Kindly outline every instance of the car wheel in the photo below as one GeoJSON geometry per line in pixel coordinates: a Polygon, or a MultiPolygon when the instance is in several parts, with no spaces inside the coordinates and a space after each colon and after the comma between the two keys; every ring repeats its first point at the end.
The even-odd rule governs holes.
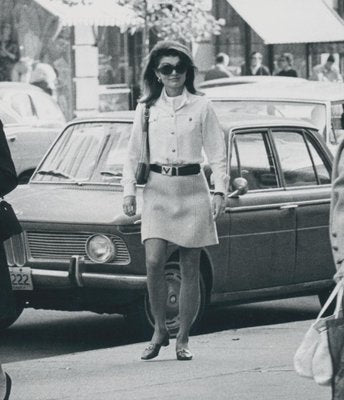
{"type": "Polygon", "coordinates": [[[0,318],[0,331],[8,328],[13,324],[15,323],[22,313],[24,309],[25,308],[21,306],[17,306],[16,313],[11,317],[9,317],[1,318],[1,315],[0,318]]]}
{"type": "MultiPolygon", "coordinates": [[[[179,262],[175,261],[166,263],[165,274],[168,293],[166,313],[166,323],[171,337],[175,337],[179,329],[180,322],[179,315],[179,298],[181,282],[181,276],[179,262]]],[[[152,335],[154,327],[154,319],[149,302],[148,292],[136,306],[134,312],[129,313],[126,317],[133,330],[138,333],[146,339],[150,339],[152,335]]],[[[197,306],[197,310],[192,327],[192,332],[196,332],[199,327],[206,305],[206,289],[203,277],[201,273],[200,278],[200,299],[197,306]]]]}
{"type": "MultiPolygon", "coordinates": [[[[324,306],[329,296],[333,290],[334,288],[334,286],[328,289],[324,289],[320,292],[318,294],[319,301],[322,307],[324,306]]],[[[324,315],[325,316],[329,316],[333,314],[335,309],[335,301],[333,301],[328,308],[324,315]]]]}

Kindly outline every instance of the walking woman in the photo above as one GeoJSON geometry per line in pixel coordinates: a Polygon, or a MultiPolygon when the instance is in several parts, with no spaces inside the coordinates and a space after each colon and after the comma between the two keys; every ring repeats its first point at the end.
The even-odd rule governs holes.
{"type": "Polygon", "coordinates": [[[147,283],[150,303],[155,322],[154,333],[150,344],[144,351],[141,358],[147,360],[157,356],[161,347],[169,345],[169,337],[166,325],[167,288],[164,273],[168,242],[179,245],[179,250],[182,280],[181,284],[179,310],[180,326],[176,341],[176,354],[178,360],[191,360],[193,356],[188,347],[189,333],[196,312],[200,294],[199,279],[200,249],[206,246],[218,244],[215,222],[219,215],[224,212],[226,187],[228,179],[226,175],[226,148],[222,131],[209,101],[203,96],[197,93],[194,86],[195,68],[190,52],[185,46],[173,41],[161,41],[151,50],[143,76],[145,92],[137,107],[126,161],[124,166],[122,183],[124,187],[123,209],[125,214],[131,216],[136,214],[135,179],[135,172],[141,152],[144,114],[147,107],[149,112],[149,128],[150,174],[143,192],[142,223],[141,233],[146,253],[147,283]],[[199,165],[203,160],[202,148],[212,169],[215,183],[215,191],[212,202],[205,177],[199,165]]]}

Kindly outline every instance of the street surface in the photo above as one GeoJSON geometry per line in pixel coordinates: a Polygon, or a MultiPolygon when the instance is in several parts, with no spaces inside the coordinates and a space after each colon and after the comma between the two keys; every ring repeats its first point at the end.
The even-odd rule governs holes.
{"type": "MultiPolygon", "coordinates": [[[[127,330],[123,317],[116,315],[99,315],[87,312],[62,312],[27,309],[10,329],[0,334],[0,361],[6,363],[37,359],[92,350],[115,347],[137,342],[127,330]]],[[[215,308],[210,309],[205,318],[200,334],[206,334],[229,330],[285,323],[306,320],[315,318],[320,308],[317,296],[310,296],[299,298],[257,303],[231,307],[215,308]]]]}

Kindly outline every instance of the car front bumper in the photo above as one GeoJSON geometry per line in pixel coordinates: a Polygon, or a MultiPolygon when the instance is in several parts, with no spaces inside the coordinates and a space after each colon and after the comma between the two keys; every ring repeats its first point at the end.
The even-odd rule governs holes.
{"type": "Polygon", "coordinates": [[[124,290],[142,290],[146,289],[146,275],[134,275],[122,274],[102,273],[88,272],[84,270],[84,258],[80,256],[72,256],[70,262],[68,270],[58,270],[31,268],[31,275],[34,289],[64,289],[82,287],[89,288],[119,289],[124,290]]]}

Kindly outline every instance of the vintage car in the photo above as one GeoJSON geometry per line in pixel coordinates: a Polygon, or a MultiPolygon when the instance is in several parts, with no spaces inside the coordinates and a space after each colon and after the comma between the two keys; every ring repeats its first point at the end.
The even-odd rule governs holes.
{"type": "Polygon", "coordinates": [[[46,94],[43,90],[36,86],[30,84],[18,82],[0,82],[0,99],[6,103],[21,116],[23,122],[42,129],[60,131],[64,127],[66,120],[59,106],[52,96],[46,94]]]}
{"type": "Polygon", "coordinates": [[[200,89],[212,99],[219,118],[229,113],[234,113],[258,115],[269,115],[278,117],[299,119],[311,122],[320,132],[331,151],[335,152],[337,145],[344,134],[344,87],[342,83],[324,82],[317,82],[291,78],[285,81],[277,80],[273,81],[271,76],[266,81],[262,80],[253,84],[225,85],[214,87],[205,87],[200,89]]]}
{"type": "Polygon", "coordinates": [[[65,119],[59,107],[52,98],[37,87],[27,84],[15,82],[0,82],[0,119],[4,125],[4,129],[15,165],[20,183],[27,183],[33,172],[42,158],[65,125],[65,119]]]}
{"type": "Polygon", "coordinates": [[[259,83],[269,84],[271,83],[276,84],[274,83],[289,84],[297,84],[300,82],[305,82],[306,80],[302,78],[287,77],[277,76],[271,76],[255,75],[253,76],[235,76],[226,78],[222,78],[214,79],[203,81],[198,84],[198,87],[201,91],[205,88],[221,87],[225,86],[226,87],[234,85],[252,84],[259,83]]]}
{"type": "MultiPolygon", "coordinates": [[[[140,238],[140,211],[142,203],[142,186],[138,188],[138,214],[132,218],[122,214],[122,190],[120,179],[133,117],[131,112],[123,112],[117,117],[79,120],[69,123],[42,161],[28,184],[18,187],[8,198],[12,204],[23,226],[23,233],[5,242],[5,249],[18,304],[18,318],[24,307],[61,310],[89,310],[99,313],[122,313],[137,333],[149,335],[153,324],[146,288],[145,254],[140,238]]],[[[196,327],[208,305],[231,304],[304,295],[318,294],[322,302],[332,285],[332,279],[335,269],[331,251],[328,229],[332,156],[314,126],[305,121],[296,121],[269,117],[248,119],[237,114],[222,119],[228,150],[228,171],[231,177],[231,186],[227,198],[226,212],[217,223],[220,244],[202,249],[200,265],[201,273],[201,294],[194,326],[196,327]]],[[[171,334],[175,334],[179,325],[178,311],[180,282],[179,257],[178,247],[171,243],[168,247],[168,255],[165,272],[168,285],[167,322],[171,334]]],[[[213,192],[210,166],[204,164],[204,171],[213,192]]],[[[0,319],[3,329],[15,321],[0,319]]]]}

